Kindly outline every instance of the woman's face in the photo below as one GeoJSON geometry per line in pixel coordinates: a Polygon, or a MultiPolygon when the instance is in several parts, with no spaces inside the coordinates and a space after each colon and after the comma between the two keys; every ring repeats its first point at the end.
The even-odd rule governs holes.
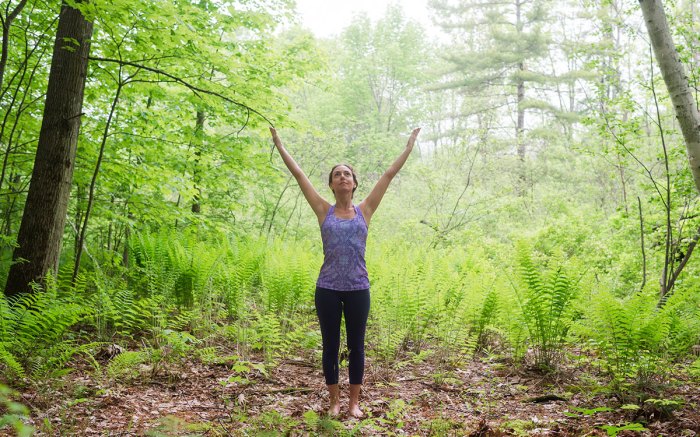
{"type": "Polygon", "coordinates": [[[331,172],[329,180],[329,185],[334,194],[340,193],[344,191],[354,192],[357,187],[357,180],[353,171],[349,166],[343,165],[336,165],[331,172]]]}

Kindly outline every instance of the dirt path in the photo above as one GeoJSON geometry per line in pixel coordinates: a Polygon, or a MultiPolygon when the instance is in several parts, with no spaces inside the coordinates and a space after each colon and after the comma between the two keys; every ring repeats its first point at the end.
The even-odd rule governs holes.
{"type": "MultiPolygon", "coordinates": [[[[320,368],[310,359],[283,360],[268,370],[254,361],[222,364],[204,364],[195,358],[164,367],[155,377],[146,376],[153,370],[145,366],[137,377],[94,380],[89,372],[76,372],[55,387],[45,387],[23,393],[24,400],[32,409],[37,435],[206,435],[217,436],[240,435],[344,435],[452,435],[461,436],[538,435],[607,436],[606,426],[629,427],[644,425],[649,431],[620,431],[618,435],[700,436],[700,392],[692,384],[677,382],[667,387],[664,398],[683,401],[672,415],[664,417],[660,408],[624,409],[616,399],[595,392],[601,385],[573,372],[552,379],[524,371],[516,372],[501,363],[478,360],[459,366],[423,362],[417,363],[404,362],[397,368],[390,369],[368,360],[362,405],[367,416],[363,421],[342,416],[334,421],[323,415],[328,400],[320,368]]],[[[340,384],[345,394],[348,388],[340,384]]]]}

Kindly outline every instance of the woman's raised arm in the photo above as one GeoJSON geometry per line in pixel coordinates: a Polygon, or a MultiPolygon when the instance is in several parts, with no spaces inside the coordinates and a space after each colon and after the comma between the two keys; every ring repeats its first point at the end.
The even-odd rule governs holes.
{"type": "Polygon", "coordinates": [[[281,156],[285,164],[297,181],[301,189],[304,196],[316,215],[320,224],[322,223],[330,207],[329,203],[319,195],[301,168],[287,151],[279,138],[275,129],[270,126],[270,130],[274,144],[281,156]]]}
{"type": "Polygon", "coordinates": [[[361,202],[360,207],[368,225],[373,214],[376,210],[380,203],[391,181],[403,166],[411,152],[415,143],[417,137],[421,128],[417,128],[412,131],[405,148],[401,154],[392,164],[380,178],[368,196],[361,202]]]}

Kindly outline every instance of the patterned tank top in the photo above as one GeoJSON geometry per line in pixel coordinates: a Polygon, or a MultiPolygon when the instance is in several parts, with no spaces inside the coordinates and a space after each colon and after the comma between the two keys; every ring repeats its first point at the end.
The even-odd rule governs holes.
{"type": "Polygon", "coordinates": [[[365,261],[365,252],[368,227],[358,206],[354,206],[355,212],[355,217],[351,219],[344,219],[336,217],[334,213],[335,208],[332,204],[321,226],[321,231],[324,254],[324,261],[317,282],[318,287],[339,291],[364,290],[370,287],[365,261]]]}

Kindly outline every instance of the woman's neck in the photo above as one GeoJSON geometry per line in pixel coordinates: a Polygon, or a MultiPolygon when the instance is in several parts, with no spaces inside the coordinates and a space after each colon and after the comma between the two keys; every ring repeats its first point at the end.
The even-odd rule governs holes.
{"type": "Polygon", "coordinates": [[[347,197],[349,198],[336,198],[336,202],[335,207],[336,209],[345,210],[351,210],[353,207],[352,197],[347,197]]]}

